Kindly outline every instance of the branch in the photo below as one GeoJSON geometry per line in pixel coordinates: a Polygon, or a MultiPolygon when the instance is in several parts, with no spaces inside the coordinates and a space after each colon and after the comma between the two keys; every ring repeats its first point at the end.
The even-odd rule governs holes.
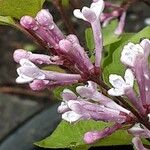
{"type": "Polygon", "coordinates": [[[18,87],[0,87],[0,93],[14,94],[21,95],[30,96],[42,98],[49,98],[49,94],[46,92],[41,92],[37,91],[39,92],[34,92],[34,91],[22,88],[18,87]]]}

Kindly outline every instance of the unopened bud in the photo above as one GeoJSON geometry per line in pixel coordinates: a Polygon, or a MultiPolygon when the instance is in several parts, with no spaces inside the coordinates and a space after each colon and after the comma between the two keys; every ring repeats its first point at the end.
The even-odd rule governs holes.
{"type": "Polygon", "coordinates": [[[44,9],[43,9],[37,13],[36,19],[40,25],[45,26],[50,26],[48,27],[53,28],[54,26],[53,22],[53,18],[51,14],[50,14],[48,10],[44,9]]]}
{"type": "Polygon", "coordinates": [[[35,19],[30,16],[23,16],[20,21],[20,23],[24,28],[29,29],[36,30],[38,27],[36,21],[34,20],[35,19]]]}

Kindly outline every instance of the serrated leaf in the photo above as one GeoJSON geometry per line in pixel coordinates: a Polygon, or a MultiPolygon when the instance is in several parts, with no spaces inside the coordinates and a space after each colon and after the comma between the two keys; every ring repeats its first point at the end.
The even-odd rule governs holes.
{"type": "Polygon", "coordinates": [[[108,124],[103,122],[98,122],[90,120],[86,120],[88,121],[81,121],[77,123],[73,124],[68,123],[64,121],[63,121],[59,124],[57,128],[52,135],[41,141],[34,144],[40,147],[47,148],[65,148],[76,149],[80,149],[80,147],[87,149],[93,146],[104,146],[121,145],[126,145],[131,144],[131,141],[132,137],[124,130],[120,130],[117,132],[106,138],[101,140],[95,144],[91,145],[88,145],[84,143],[83,138],[84,134],[89,131],[97,130],[101,130],[108,126],[108,124]]]}
{"type": "Polygon", "coordinates": [[[43,4],[45,0],[0,0],[0,15],[3,16],[11,16],[9,17],[20,19],[20,17],[24,16],[25,15],[35,16],[37,12],[41,9],[43,4]]]}
{"type": "Polygon", "coordinates": [[[0,16],[0,25],[8,25],[15,26],[15,21],[9,16],[0,16]]]}
{"type": "Polygon", "coordinates": [[[108,66],[104,68],[103,73],[103,78],[105,81],[105,82],[109,84],[108,78],[110,74],[114,74],[123,75],[125,71],[125,66],[120,62],[120,58],[122,50],[125,45],[130,42],[137,43],[139,43],[141,38],[150,38],[150,26],[149,26],[145,28],[144,29],[133,36],[125,41],[123,41],[113,53],[112,56],[112,61],[108,66]]]}

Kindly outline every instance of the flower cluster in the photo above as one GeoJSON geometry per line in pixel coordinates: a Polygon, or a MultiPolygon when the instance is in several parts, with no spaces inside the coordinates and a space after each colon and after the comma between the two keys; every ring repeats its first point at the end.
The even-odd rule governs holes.
{"type": "MultiPolygon", "coordinates": [[[[64,90],[62,94],[63,101],[59,107],[58,112],[62,113],[62,119],[63,119],[69,122],[73,122],[77,121],[81,119],[92,119],[98,121],[115,122],[115,124],[111,127],[106,128],[101,131],[93,131],[85,133],[84,138],[85,142],[89,144],[94,142],[107,136],[111,134],[125,125],[131,125],[134,127],[129,128],[128,131],[130,134],[134,135],[133,142],[138,150],[142,149],[146,150],[143,146],[140,138],[150,138],[150,131],[143,124],[139,123],[135,115],[130,111],[124,108],[116,103],[111,99],[101,93],[97,89],[97,84],[91,81],[88,81],[88,85],[84,86],[78,86],[75,91],[80,95],[77,96],[71,91],[67,89],[64,90]]],[[[109,75],[109,80],[113,87],[109,91],[108,89],[108,94],[112,96],[122,96],[128,98],[129,102],[139,114],[143,118],[148,121],[150,114],[149,100],[150,80],[150,71],[148,63],[148,58],[150,50],[150,40],[144,38],[140,44],[136,44],[130,43],[128,45],[124,46],[123,50],[121,54],[121,60],[128,68],[125,72],[124,80],[121,76],[114,74],[109,75]],[[139,95],[133,89],[135,77],[139,88],[139,95]]]]}
{"type": "Polygon", "coordinates": [[[97,121],[116,122],[114,126],[110,128],[109,126],[109,132],[107,133],[106,129],[103,131],[98,132],[100,131],[89,132],[85,134],[84,138],[85,142],[89,144],[94,142],[109,135],[110,134],[121,127],[121,124],[128,123],[130,123],[135,119],[130,111],[124,108],[116,103],[111,99],[107,97],[98,91],[97,86],[97,84],[91,81],[88,81],[88,85],[83,86],[79,86],[76,88],[76,92],[80,95],[79,96],[75,95],[71,90],[65,89],[62,93],[63,102],[61,104],[58,108],[58,112],[62,113],[62,119],[63,119],[71,123],[71,122],[75,122],[82,119],[84,120],[88,119],[92,119],[97,121]]]}
{"type": "Polygon", "coordinates": [[[47,87],[53,87],[62,85],[66,85],[76,83],[84,80],[85,76],[88,76],[88,74],[94,74],[94,66],[90,61],[89,57],[81,46],[78,39],[75,35],[71,34],[65,37],[53,21],[53,19],[51,15],[48,11],[43,9],[39,12],[35,18],[33,18],[29,16],[25,16],[21,18],[20,23],[24,28],[35,36],[47,43],[47,45],[54,49],[50,52],[54,55],[50,56],[42,54],[34,54],[21,49],[16,50],[14,53],[14,60],[18,63],[20,63],[21,67],[17,69],[19,76],[16,81],[18,83],[30,83],[30,87],[34,90],[39,90],[43,89],[47,87]],[[62,66],[62,65],[69,69],[74,70],[75,74],[60,73],[52,71],[46,71],[38,68],[35,64],[58,65],[62,66]]]}
{"type": "Polygon", "coordinates": [[[121,54],[121,62],[127,67],[124,78],[115,74],[111,74],[109,77],[109,81],[113,87],[110,89],[105,89],[102,85],[104,92],[99,90],[100,83],[101,79],[99,78],[102,69],[100,67],[102,57],[103,41],[101,30],[101,22],[104,26],[112,19],[120,17],[120,21],[116,30],[115,33],[119,35],[123,30],[126,13],[123,9],[118,6],[105,2],[102,0],[94,0],[90,7],[83,7],[82,10],[78,9],[74,10],[74,16],[90,23],[93,32],[95,48],[95,61],[93,65],[84,49],[80,44],[78,39],[73,33],[65,37],[54,22],[52,16],[48,11],[44,9],[39,12],[35,18],[28,16],[22,17],[20,21],[21,26],[29,33],[40,40],[45,42],[48,47],[51,48],[51,56],[43,54],[34,54],[21,49],[16,50],[14,53],[14,60],[21,65],[17,70],[19,76],[16,80],[17,83],[28,83],[33,90],[41,90],[58,86],[74,84],[79,82],[83,83],[87,82],[88,84],[84,86],[77,86],[76,90],[77,94],[66,88],[62,93],[62,98],[63,100],[61,104],[58,108],[58,112],[62,114],[62,119],[63,119],[71,123],[81,120],[86,120],[91,119],[98,121],[113,122],[112,126],[108,127],[101,131],[90,131],[84,134],[84,141],[88,144],[94,143],[98,140],[110,135],[117,130],[123,128],[125,124],[129,126],[128,132],[134,136],[133,142],[137,150],[146,150],[143,145],[140,138],[150,138],[150,124],[149,120],[150,112],[150,103],[149,99],[150,95],[150,71],[148,62],[148,58],[150,53],[150,40],[146,39],[142,40],[140,44],[129,43],[125,45],[121,54]],[[68,69],[71,73],[62,73],[40,69],[37,65],[43,65],[41,64],[52,65],[57,65],[62,66],[68,69]],[[114,8],[111,14],[102,13],[104,6],[114,8]],[[135,78],[138,86],[138,91],[134,91],[134,84],[135,78]],[[118,96],[124,101],[118,101],[118,96]],[[124,102],[131,107],[125,107],[124,102]],[[112,96],[112,99],[108,96],[112,96]]]}

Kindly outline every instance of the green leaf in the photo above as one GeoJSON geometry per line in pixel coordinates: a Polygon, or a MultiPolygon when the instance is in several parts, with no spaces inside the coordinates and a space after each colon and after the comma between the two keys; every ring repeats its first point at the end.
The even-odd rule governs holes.
{"type": "MultiPolygon", "coordinates": [[[[108,79],[110,74],[113,74],[124,75],[125,70],[125,66],[120,62],[121,53],[123,48],[127,43],[131,42],[135,43],[139,43],[141,38],[150,38],[150,26],[148,26],[138,33],[126,39],[125,37],[126,40],[122,40],[118,47],[117,46],[116,50],[114,45],[114,52],[113,52],[111,57],[112,59],[113,60],[109,62],[112,62],[104,68],[103,73],[103,77],[105,81],[105,82],[109,84],[109,83],[108,79]]],[[[112,48],[113,50],[113,47],[112,48]]],[[[106,63],[105,64],[106,66],[106,63]]]]}
{"type": "Polygon", "coordinates": [[[104,47],[104,52],[105,56],[103,56],[103,66],[102,64],[103,69],[111,63],[112,63],[112,57],[113,53],[122,43],[126,41],[134,35],[133,33],[124,33],[119,41],[116,42],[111,44],[104,47]]]}
{"type": "Polygon", "coordinates": [[[87,28],[85,31],[85,33],[86,45],[91,55],[92,55],[94,48],[95,47],[94,42],[93,33],[91,28],[87,28]]]}
{"type": "Polygon", "coordinates": [[[47,66],[44,66],[42,69],[50,71],[53,71],[62,73],[66,73],[66,71],[58,66],[56,65],[51,65],[47,66]]]}
{"type": "Polygon", "coordinates": [[[69,0],[62,0],[62,6],[66,8],[70,7],[69,6],[69,0]]]}
{"type": "Polygon", "coordinates": [[[25,15],[35,16],[37,12],[41,9],[43,4],[45,0],[0,0],[0,16],[11,16],[9,17],[20,19],[20,17],[24,16],[25,15]]]}
{"type": "Polygon", "coordinates": [[[104,42],[103,41],[103,46],[106,46],[112,44],[110,43],[114,43],[120,40],[121,38],[121,36],[118,36],[114,34],[114,32],[118,24],[119,23],[115,20],[113,21],[111,21],[110,24],[108,24],[105,28],[104,27],[102,31],[104,42]]]}
{"type": "Polygon", "coordinates": [[[0,16],[0,25],[10,25],[15,26],[15,22],[11,17],[7,16],[3,17],[5,16],[0,16]]]}
{"type": "Polygon", "coordinates": [[[35,52],[37,50],[37,46],[33,44],[29,43],[25,43],[23,46],[23,50],[24,49],[31,52],[35,52]]]}
{"type": "Polygon", "coordinates": [[[64,121],[63,121],[59,124],[57,128],[53,133],[52,135],[41,141],[34,144],[40,147],[47,148],[67,148],[84,150],[89,148],[93,146],[103,146],[122,145],[126,145],[131,144],[131,141],[132,137],[124,130],[120,130],[117,132],[106,138],[101,140],[95,144],[91,145],[88,145],[84,143],[83,138],[84,134],[89,131],[100,130],[101,130],[108,126],[108,124],[103,122],[98,122],[90,120],[86,120],[88,121],[81,121],[77,123],[73,124],[68,123],[64,121]]]}

